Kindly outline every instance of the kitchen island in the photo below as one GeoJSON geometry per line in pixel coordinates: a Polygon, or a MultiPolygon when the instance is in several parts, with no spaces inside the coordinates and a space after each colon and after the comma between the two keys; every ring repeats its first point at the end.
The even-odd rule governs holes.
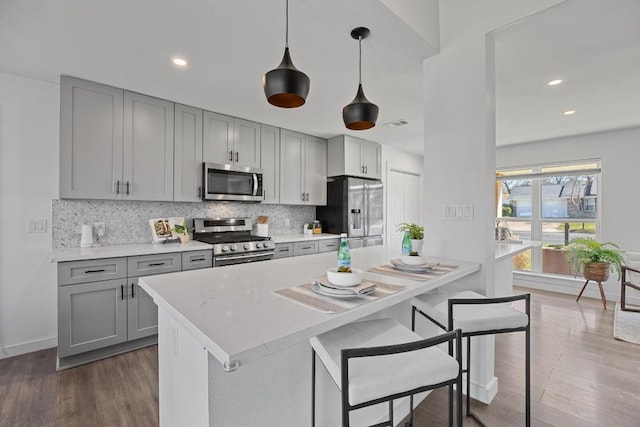
{"type": "MultiPolygon", "coordinates": [[[[412,297],[447,284],[479,271],[480,263],[432,259],[428,261],[457,265],[456,269],[426,281],[420,281],[365,272],[365,279],[405,286],[401,291],[340,313],[326,314],[276,295],[274,291],[309,282],[325,273],[326,269],[335,265],[337,254],[330,252],[299,257],[148,277],[140,279],[140,286],[151,295],[158,306],[159,316],[159,384],[160,422],[162,426],[186,425],[193,426],[231,426],[258,425],[299,426],[310,425],[311,404],[310,377],[311,352],[308,342],[310,337],[367,317],[394,317],[407,325],[410,317],[408,301],[412,297]]],[[[339,417],[339,393],[320,364],[318,374],[317,425],[337,425],[339,417]]],[[[365,270],[382,265],[399,256],[399,248],[382,246],[352,250],[352,266],[365,270]]],[[[386,412],[386,407],[378,406],[355,412],[354,422],[365,419],[370,423],[377,422],[386,412]]]]}
{"type": "Polygon", "coordinates": [[[541,241],[519,240],[508,240],[506,241],[496,241],[495,256],[496,263],[495,268],[495,283],[494,294],[489,296],[499,297],[513,295],[513,257],[519,254],[541,245],[541,241]]]}

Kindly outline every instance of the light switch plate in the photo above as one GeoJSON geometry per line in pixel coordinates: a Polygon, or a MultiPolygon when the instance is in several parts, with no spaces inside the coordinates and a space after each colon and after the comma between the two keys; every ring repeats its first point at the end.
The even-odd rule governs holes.
{"type": "Polygon", "coordinates": [[[28,219],[27,222],[27,233],[46,233],[47,229],[47,219],[28,219]]]}

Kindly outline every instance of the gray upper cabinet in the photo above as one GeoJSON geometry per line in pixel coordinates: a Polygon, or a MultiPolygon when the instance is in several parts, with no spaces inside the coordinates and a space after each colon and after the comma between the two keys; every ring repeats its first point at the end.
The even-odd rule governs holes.
{"type": "Polygon", "coordinates": [[[124,172],[123,176],[124,184],[123,193],[125,199],[138,200],[173,201],[173,168],[174,138],[174,104],[168,101],[135,93],[125,92],[124,97],[124,172]]]}
{"type": "Polygon", "coordinates": [[[203,151],[203,161],[214,163],[260,168],[260,154],[261,150],[260,137],[260,124],[258,123],[211,112],[205,110],[204,116],[203,151]]]}
{"type": "Polygon", "coordinates": [[[280,201],[279,181],[280,177],[280,129],[275,127],[261,124],[261,167],[263,170],[263,181],[264,199],[263,203],[274,204],[278,204],[280,201]]]}
{"type": "Polygon", "coordinates": [[[60,182],[60,198],[148,200],[173,201],[174,107],[172,102],[125,91],[115,88],[62,75],[61,82],[60,182]]]}
{"type": "Polygon", "coordinates": [[[316,137],[282,129],[280,143],[280,203],[296,205],[326,205],[326,200],[327,144],[326,140],[316,137]]]}
{"type": "Polygon", "coordinates": [[[108,86],[66,76],[61,77],[60,168],[60,198],[115,199],[121,198],[120,185],[123,179],[123,90],[108,86]]]}
{"type": "Polygon", "coordinates": [[[175,103],[175,135],[174,164],[174,201],[187,202],[202,202],[203,144],[203,110],[196,108],[175,103]]]}
{"type": "Polygon", "coordinates": [[[334,176],[345,175],[375,179],[381,179],[382,174],[381,161],[381,148],[380,144],[364,140],[347,135],[340,135],[330,139],[328,146],[328,176],[334,176]]]}

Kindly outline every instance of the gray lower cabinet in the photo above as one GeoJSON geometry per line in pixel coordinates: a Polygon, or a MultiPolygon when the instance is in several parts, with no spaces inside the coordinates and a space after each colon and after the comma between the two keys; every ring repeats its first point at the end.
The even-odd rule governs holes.
{"type": "Polygon", "coordinates": [[[275,257],[276,259],[280,258],[284,258],[293,256],[293,243],[277,243],[275,246],[275,257]]]}
{"type": "Polygon", "coordinates": [[[294,252],[294,256],[306,255],[310,254],[314,254],[318,253],[319,246],[317,241],[303,241],[301,242],[296,242],[293,244],[294,252]]]}
{"type": "MultiPolygon", "coordinates": [[[[64,262],[58,263],[58,357],[62,359],[100,349],[100,358],[110,354],[108,347],[131,342],[157,334],[158,315],[156,305],[150,296],[138,285],[139,277],[180,271],[184,269],[206,268],[212,266],[212,250],[206,250],[79,261],[64,262]]],[[[117,352],[124,351],[119,345],[117,352]]],[[[84,361],[91,361],[91,357],[84,361]]]]}
{"type": "Polygon", "coordinates": [[[121,343],[127,341],[127,299],[123,296],[126,283],[126,279],[117,279],[72,285],[60,286],[58,290],[58,356],[61,358],[121,343]]]}
{"type": "Polygon", "coordinates": [[[319,251],[320,253],[325,252],[330,252],[334,251],[337,252],[339,247],[340,239],[331,239],[329,240],[323,240],[319,241],[319,251]]]}

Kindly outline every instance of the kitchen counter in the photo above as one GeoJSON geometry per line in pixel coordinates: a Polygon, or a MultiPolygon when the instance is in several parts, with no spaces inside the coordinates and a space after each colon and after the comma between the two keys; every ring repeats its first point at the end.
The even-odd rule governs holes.
{"type": "Polygon", "coordinates": [[[84,248],[77,247],[71,248],[58,248],[52,250],[51,257],[51,262],[61,262],[121,257],[132,256],[191,251],[213,249],[212,245],[192,240],[186,244],[176,243],[158,244],[150,243],[134,244],[114,245],[84,248]]]}
{"type": "MultiPolygon", "coordinates": [[[[417,281],[365,272],[365,278],[387,283],[406,285],[404,290],[338,314],[326,314],[275,295],[273,291],[301,284],[323,275],[337,260],[334,252],[300,257],[140,278],[140,285],[157,303],[159,310],[160,425],[304,425],[310,425],[310,352],[308,338],[371,315],[389,315],[395,311],[402,313],[397,318],[406,321],[410,312],[410,298],[479,271],[480,263],[451,260],[432,260],[458,265],[457,269],[427,281],[417,281]]],[[[352,266],[366,270],[389,262],[399,255],[397,247],[378,246],[352,250],[352,266]]],[[[331,417],[340,412],[336,407],[320,407],[317,411],[331,417]]],[[[336,425],[329,421],[317,425],[336,425]]],[[[363,417],[372,416],[363,410],[363,417]]]]}
{"type": "Polygon", "coordinates": [[[541,241],[536,241],[523,240],[521,241],[496,241],[495,246],[495,278],[494,291],[492,296],[498,297],[505,296],[513,295],[513,257],[516,255],[536,247],[541,246],[541,241]]]}
{"type": "Polygon", "coordinates": [[[270,238],[276,243],[284,243],[305,241],[314,240],[339,239],[341,235],[337,234],[330,234],[326,233],[309,235],[305,235],[301,233],[299,234],[295,234],[275,235],[270,238]]]}
{"type": "Polygon", "coordinates": [[[495,256],[496,262],[507,258],[511,258],[515,255],[522,252],[526,251],[534,247],[541,246],[541,241],[520,240],[518,241],[496,241],[495,246],[495,256]]]}

